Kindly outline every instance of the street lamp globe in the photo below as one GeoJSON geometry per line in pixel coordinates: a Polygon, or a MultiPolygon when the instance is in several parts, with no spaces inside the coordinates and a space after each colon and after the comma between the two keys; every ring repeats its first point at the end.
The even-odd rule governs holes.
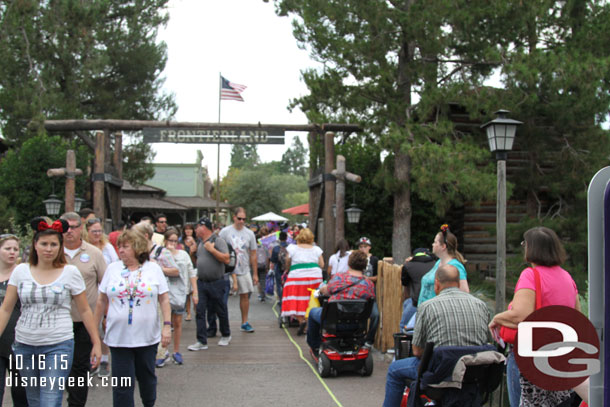
{"type": "Polygon", "coordinates": [[[359,223],[360,217],[363,210],[357,208],[355,204],[352,204],[349,209],[345,210],[346,215],[347,213],[348,222],[351,223],[359,223]]]}
{"type": "Polygon", "coordinates": [[[78,213],[81,209],[84,202],[85,204],[86,200],[76,196],[74,200],[74,211],[78,213]]]}
{"type": "Polygon", "coordinates": [[[508,118],[507,117],[509,111],[500,109],[494,113],[499,117],[491,121],[480,126],[486,130],[489,147],[491,152],[502,153],[512,150],[517,126],[523,124],[522,122],[508,118]]]}
{"type": "Polygon", "coordinates": [[[55,194],[51,194],[48,199],[42,201],[44,202],[47,215],[52,216],[56,216],[59,214],[62,202],[61,200],[57,199],[57,197],[55,194]]]}

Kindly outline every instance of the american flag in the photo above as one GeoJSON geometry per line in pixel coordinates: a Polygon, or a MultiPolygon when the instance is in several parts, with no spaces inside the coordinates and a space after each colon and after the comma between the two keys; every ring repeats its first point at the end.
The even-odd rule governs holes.
{"type": "Polygon", "coordinates": [[[220,100],[232,100],[239,101],[243,102],[244,100],[240,95],[246,88],[246,86],[234,83],[221,76],[221,93],[220,100]]]}

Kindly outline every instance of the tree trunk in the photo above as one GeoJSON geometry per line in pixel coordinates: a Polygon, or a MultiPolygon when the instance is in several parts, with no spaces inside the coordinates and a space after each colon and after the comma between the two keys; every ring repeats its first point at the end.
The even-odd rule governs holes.
{"type": "Polygon", "coordinates": [[[411,160],[409,155],[398,151],[395,155],[395,161],[394,176],[400,186],[394,194],[393,226],[392,239],[392,248],[393,260],[395,264],[402,264],[406,258],[411,254],[411,222],[412,210],[410,194],[410,180],[411,160]]]}

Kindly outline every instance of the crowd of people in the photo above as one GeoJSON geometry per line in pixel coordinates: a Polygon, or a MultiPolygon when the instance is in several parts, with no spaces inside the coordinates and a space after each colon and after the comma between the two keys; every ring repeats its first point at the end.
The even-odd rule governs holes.
{"type": "MultiPolygon", "coordinates": [[[[15,234],[0,235],[0,401],[4,391],[4,376],[8,373],[17,379],[10,392],[15,406],[61,406],[63,387],[38,380],[43,377],[65,380],[69,377],[84,378],[93,371],[101,377],[118,375],[132,378],[112,388],[114,406],[133,406],[136,381],[143,406],[155,405],[157,380],[155,369],[162,368],[170,360],[179,365],[186,362],[180,351],[183,321],[190,321],[195,309],[196,341],[186,348],[194,352],[208,349],[208,340],[219,335],[218,346],[229,346],[232,340],[228,309],[229,295],[239,297],[240,331],[250,334],[256,331],[249,319],[251,295],[256,292],[261,303],[268,299],[265,281],[272,279],[280,316],[299,322],[298,336],[307,333],[307,343],[315,355],[320,350],[322,308],[309,309],[310,291],[318,289],[332,300],[376,298],[378,258],[371,254],[372,241],[362,236],[352,248],[347,240],[340,239],[325,268],[324,255],[307,225],[289,226],[285,224],[248,225],[245,208],[234,209],[231,224],[221,228],[206,217],[178,227],[169,227],[166,214],[144,218],[128,228],[123,223],[106,237],[101,220],[90,210],[64,213],[58,220],[39,218],[32,220],[33,237],[27,260],[19,264],[20,240],[15,234]],[[12,356],[60,361],[34,369],[17,369],[9,361],[12,356]]],[[[412,333],[412,356],[394,361],[388,367],[384,407],[400,406],[407,379],[415,379],[426,342],[434,342],[436,346],[479,346],[491,343],[500,327],[514,328],[534,310],[539,296],[543,305],[563,305],[580,310],[577,288],[569,273],[561,267],[566,254],[556,233],[545,227],[532,228],[524,234],[524,259],[530,266],[521,273],[510,309],[493,317],[487,304],[469,293],[465,261],[458,249],[458,239],[445,224],[434,237],[431,250],[418,247],[403,265],[401,279],[405,292],[399,331],[412,333]]],[[[556,406],[571,397],[570,392],[543,391],[522,376],[508,348],[508,386],[511,406],[556,406]]],[[[87,399],[87,386],[65,386],[70,406],[85,406],[87,399]]],[[[379,322],[379,309],[374,301],[364,347],[372,347],[379,322]]]]}

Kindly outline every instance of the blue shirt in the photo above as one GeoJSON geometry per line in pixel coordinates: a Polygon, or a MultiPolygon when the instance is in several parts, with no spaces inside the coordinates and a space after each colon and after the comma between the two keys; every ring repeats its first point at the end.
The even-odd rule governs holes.
{"type": "MultiPolygon", "coordinates": [[[[422,277],[421,284],[421,288],[419,296],[418,305],[419,306],[424,302],[435,297],[436,295],[434,288],[435,274],[440,265],[440,258],[435,264],[431,270],[422,277]]],[[[462,263],[455,259],[453,259],[448,262],[448,264],[456,267],[459,272],[460,280],[466,280],[467,276],[466,271],[462,263]]]]}

